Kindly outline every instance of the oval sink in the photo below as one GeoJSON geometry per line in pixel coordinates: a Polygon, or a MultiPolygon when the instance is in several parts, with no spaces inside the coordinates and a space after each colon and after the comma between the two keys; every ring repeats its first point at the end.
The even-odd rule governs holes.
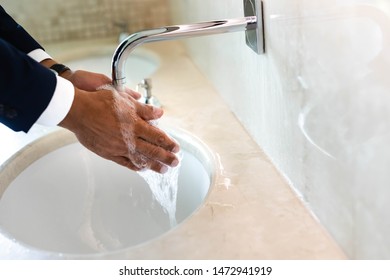
{"type": "MultiPolygon", "coordinates": [[[[22,150],[7,162],[0,174],[0,198],[0,246],[7,244],[9,250],[1,250],[0,258],[15,258],[18,250],[12,250],[13,245],[28,248],[25,258],[29,258],[32,252],[49,252],[58,254],[79,256],[99,254],[120,250],[129,249],[133,246],[155,239],[172,229],[168,215],[153,196],[148,185],[139,174],[97,156],[79,144],[73,134],[61,129],[41,138],[22,150]]],[[[180,143],[183,155],[179,173],[176,212],[176,219],[178,225],[191,215],[203,203],[214,177],[215,166],[212,154],[200,140],[184,131],[176,129],[165,128],[166,131],[180,143]]]]}

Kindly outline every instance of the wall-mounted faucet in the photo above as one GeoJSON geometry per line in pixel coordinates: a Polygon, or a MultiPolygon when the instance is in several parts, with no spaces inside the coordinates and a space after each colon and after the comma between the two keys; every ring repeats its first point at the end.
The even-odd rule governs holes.
{"type": "Polygon", "coordinates": [[[263,30],[263,12],[261,0],[243,0],[245,17],[241,18],[229,19],[182,25],[170,26],[141,31],[128,36],[118,47],[113,55],[112,64],[112,78],[114,86],[119,90],[123,90],[126,81],[125,70],[125,64],[128,56],[134,48],[144,43],[168,40],[171,40],[223,33],[242,31],[246,31],[246,42],[249,47],[259,54],[264,53],[265,50],[263,30]]]}

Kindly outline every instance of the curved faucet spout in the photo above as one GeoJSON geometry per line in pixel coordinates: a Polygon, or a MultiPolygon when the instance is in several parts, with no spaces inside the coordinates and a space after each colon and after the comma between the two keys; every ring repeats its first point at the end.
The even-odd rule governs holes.
{"type": "Polygon", "coordinates": [[[214,21],[183,25],[170,26],[147,30],[132,34],[128,37],[117,47],[112,60],[112,78],[114,86],[119,90],[122,90],[126,82],[125,65],[128,55],[139,45],[144,43],[178,39],[225,33],[232,32],[251,30],[258,28],[257,16],[250,16],[241,18],[214,21]]]}

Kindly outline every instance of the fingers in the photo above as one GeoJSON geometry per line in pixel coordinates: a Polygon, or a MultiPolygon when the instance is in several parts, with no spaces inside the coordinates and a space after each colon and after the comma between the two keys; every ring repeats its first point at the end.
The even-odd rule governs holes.
{"type": "Polygon", "coordinates": [[[159,173],[164,173],[168,171],[168,166],[173,167],[178,165],[179,161],[174,153],[154,144],[152,144],[139,137],[133,136],[129,138],[124,138],[123,135],[118,138],[111,135],[110,139],[106,139],[106,141],[101,142],[102,138],[89,138],[79,139],[82,144],[104,158],[109,159],[125,167],[135,171],[139,171],[145,169],[150,169],[159,173]]]}
{"type": "Polygon", "coordinates": [[[146,140],[140,137],[140,133],[135,132],[131,137],[123,138],[118,141],[111,140],[110,148],[108,147],[100,147],[110,154],[112,156],[115,152],[118,156],[115,162],[120,161],[120,164],[125,166],[133,170],[150,169],[160,173],[164,173],[168,170],[167,166],[176,167],[179,163],[179,161],[175,154],[175,152],[179,151],[179,145],[162,131],[157,128],[142,121],[148,126],[141,130],[144,136],[151,129],[156,132],[157,140],[146,140]]]}
{"type": "Polygon", "coordinates": [[[136,100],[139,100],[142,96],[141,94],[137,92],[132,90],[129,88],[125,87],[123,91],[118,91],[121,95],[123,97],[127,99],[129,99],[129,97],[130,97],[136,100]]]}
{"type": "Polygon", "coordinates": [[[111,78],[110,78],[103,74],[97,74],[97,80],[96,82],[101,85],[109,84],[113,83],[112,82],[111,78]]]}
{"type": "Polygon", "coordinates": [[[143,168],[138,167],[135,165],[133,163],[129,158],[125,157],[117,156],[119,157],[113,157],[109,159],[116,163],[130,169],[134,171],[139,171],[143,168]]]}
{"type": "Polygon", "coordinates": [[[139,93],[132,90],[128,88],[125,88],[125,93],[129,95],[133,98],[137,100],[141,98],[142,95],[139,93]]]}
{"type": "Polygon", "coordinates": [[[138,154],[141,158],[141,159],[136,160],[133,155],[133,159],[129,159],[128,157],[123,157],[121,156],[109,158],[111,160],[116,163],[134,171],[140,171],[146,169],[150,169],[156,172],[163,174],[167,172],[168,171],[168,167],[160,162],[147,159],[143,157],[138,154]]]}
{"type": "Polygon", "coordinates": [[[144,104],[137,102],[136,107],[136,111],[139,116],[144,120],[147,121],[153,120],[161,118],[163,114],[163,110],[160,108],[144,104]]]}
{"type": "MultiPolygon", "coordinates": [[[[120,129],[121,135],[117,145],[112,137],[111,146],[114,150],[119,151],[121,150],[120,156],[127,157],[137,168],[148,168],[161,173],[167,171],[166,165],[173,167],[178,165],[178,161],[174,153],[180,150],[179,145],[173,140],[163,131],[152,125],[142,118],[146,116],[153,119],[162,115],[162,110],[157,108],[139,103],[135,101],[131,97],[127,96],[127,100],[131,101],[134,106],[122,111],[124,115],[118,119],[122,120],[120,129]],[[131,109],[135,110],[136,115],[132,114],[127,114],[131,109]]],[[[126,164],[125,161],[122,165],[126,164]]]]}
{"type": "MultiPolygon", "coordinates": [[[[157,119],[162,117],[164,111],[160,108],[145,104],[139,102],[135,102],[135,106],[136,112],[143,120],[148,121],[157,119]]],[[[133,103],[134,99],[138,99],[142,96],[140,94],[125,87],[125,91],[119,92],[120,95],[129,101],[133,103]]]]}
{"type": "Polygon", "coordinates": [[[171,153],[177,153],[180,149],[179,144],[166,134],[166,133],[160,129],[148,123],[149,122],[142,121],[135,126],[135,134],[139,138],[155,147],[159,147],[171,153]]]}
{"type": "Polygon", "coordinates": [[[143,140],[144,139],[138,139],[136,142],[136,146],[137,152],[141,154],[147,158],[153,161],[157,161],[162,163],[171,167],[176,167],[179,163],[179,161],[174,153],[163,148],[155,145],[143,140]]]}
{"type": "Polygon", "coordinates": [[[149,168],[157,172],[163,173],[167,171],[168,166],[172,167],[177,166],[179,162],[174,153],[180,150],[179,145],[173,140],[163,131],[147,122],[156,119],[162,116],[163,112],[161,109],[139,103],[132,97],[123,92],[119,96],[116,92],[109,90],[103,90],[92,93],[86,92],[79,90],[75,96],[75,100],[71,110],[67,117],[68,121],[62,122],[62,126],[69,129],[74,132],[81,143],[95,153],[102,157],[113,161],[132,170],[138,171],[145,168],[149,168]]]}
{"type": "Polygon", "coordinates": [[[179,145],[174,141],[164,132],[156,127],[149,124],[148,121],[159,119],[163,114],[163,109],[137,102],[136,101],[134,105],[137,114],[143,121],[140,120],[134,131],[135,135],[156,146],[158,146],[175,153],[179,151],[180,149],[179,145]]]}
{"type": "Polygon", "coordinates": [[[90,72],[82,70],[77,70],[71,73],[73,74],[67,78],[74,84],[74,86],[87,91],[94,91],[98,88],[105,85],[110,84],[112,82],[110,78],[103,74],[90,72]]]}

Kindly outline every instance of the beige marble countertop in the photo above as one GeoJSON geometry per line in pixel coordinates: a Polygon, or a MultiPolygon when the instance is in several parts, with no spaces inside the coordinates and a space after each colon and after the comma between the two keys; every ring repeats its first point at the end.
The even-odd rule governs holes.
{"type": "MultiPolygon", "coordinates": [[[[176,228],[161,237],[117,254],[112,254],[107,258],[150,259],[342,259],[346,258],[343,252],[297,196],[260,148],[251,138],[206,78],[199,71],[188,56],[184,47],[180,42],[162,42],[142,46],[156,53],[160,61],[160,67],[152,77],[154,94],[159,98],[165,111],[162,121],[184,129],[196,135],[211,148],[221,165],[221,169],[216,171],[216,182],[200,209],[176,228]]],[[[112,40],[101,40],[82,44],[76,43],[49,46],[47,50],[59,61],[65,61],[76,55],[84,56],[86,45],[92,49],[103,52],[111,50],[115,45],[112,40]]]]}

